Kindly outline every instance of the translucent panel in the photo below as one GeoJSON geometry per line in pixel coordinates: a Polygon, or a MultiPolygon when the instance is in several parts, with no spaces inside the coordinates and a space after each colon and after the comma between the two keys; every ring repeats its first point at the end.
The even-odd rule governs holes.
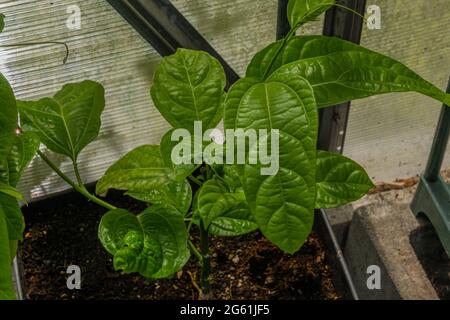
{"type": "MultiPolygon", "coordinates": [[[[172,0],[173,4],[206,39],[232,67],[241,76],[245,74],[246,67],[250,61],[254,54],[275,40],[276,34],[276,24],[278,0],[259,0],[255,1],[241,0],[172,0]]],[[[308,24],[298,33],[305,34],[322,34],[323,20],[315,22],[308,24]]]]}
{"type": "MultiPolygon", "coordinates": [[[[12,84],[18,99],[33,100],[54,94],[65,83],[91,79],[102,83],[106,90],[106,108],[102,118],[103,124],[99,139],[86,148],[80,156],[80,169],[86,183],[96,181],[108,166],[121,156],[138,145],[158,143],[162,134],[168,129],[168,125],[155,109],[150,99],[149,92],[154,70],[161,58],[141,36],[104,0],[73,1],[67,0],[50,1],[34,0],[0,0],[0,11],[6,15],[6,27],[0,38],[2,44],[21,42],[64,41],[70,48],[70,56],[66,65],[62,64],[65,52],[64,47],[44,45],[15,48],[0,48],[0,70],[12,84]],[[71,30],[66,25],[71,5],[77,5],[81,11],[81,30],[71,30]]],[[[209,1],[191,0],[174,0],[173,3],[240,75],[244,75],[246,66],[254,54],[275,39],[277,1],[213,0],[209,1]]],[[[38,157],[26,172],[19,187],[30,198],[40,197],[66,189],[67,185],[48,168],[38,157]]],[[[49,154],[60,167],[71,175],[71,163],[64,158],[49,154]]],[[[301,33],[321,33],[322,20],[307,26],[301,33]]]]}
{"type": "MultiPolygon", "coordinates": [[[[150,97],[149,90],[154,70],[161,58],[141,36],[104,0],[75,1],[63,0],[54,1],[30,0],[21,0],[7,1],[1,0],[0,11],[6,15],[6,27],[0,38],[2,44],[21,42],[52,41],[65,41],[70,48],[70,57],[66,64],[62,64],[65,51],[63,46],[46,46],[24,47],[11,49],[0,48],[0,69],[11,83],[18,99],[31,100],[54,94],[64,83],[77,82],[87,79],[98,81],[106,87],[106,108],[102,118],[103,124],[99,139],[86,148],[80,157],[82,175],[87,183],[97,180],[108,166],[126,152],[141,144],[159,143],[160,137],[167,129],[168,125],[153,106],[150,97]],[[81,10],[81,30],[71,30],[67,28],[66,21],[70,15],[67,11],[68,5],[77,4],[81,10]]],[[[36,159],[23,177],[20,189],[30,197],[36,197],[59,191],[67,187],[40,159],[36,159]]],[[[64,158],[51,156],[65,172],[71,173],[71,163],[64,158]]]]}
{"type": "MultiPolygon", "coordinates": [[[[352,105],[344,153],[361,163],[376,181],[391,181],[397,178],[409,177],[422,173],[425,167],[440,109],[441,104],[429,98],[413,93],[391,94],[355,101],[352,105]]],[[[450,72],[450,37],[447,31],[450,24],[450,0],[395,0],[371,0],[370,4],[377,4],[382,9],[381,24],[382,30],[369,30],[364,27],[361,45],[396,58],[442,89],[446,88],[450,72]]],[[[450,148],[448,148],[445,163],[446,168],[450,167],[450,148]]]]}

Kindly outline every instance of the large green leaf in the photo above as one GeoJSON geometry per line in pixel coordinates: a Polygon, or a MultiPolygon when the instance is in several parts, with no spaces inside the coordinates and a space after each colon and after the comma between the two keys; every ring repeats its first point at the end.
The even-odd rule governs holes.
{"type": "Polygon", "coordinates": [[[18,115],[15,97],[12,89],[5,77],[0,72],[0,180],[8,184],[8,177],[4,175],[7,171],[7,157],[12,146],[16,130],[18,126],[18,115]]]}
{"type": "Polygon", "coordinates": [[[3,212],[7,224],[9,236],[9,240],[23,240],[23,233],[25,226],[24,219],[18,203],[16,199],[12,196],[0,193],[0,208],[3,212]]]}
{"type": "Polygon", "coordinates": [[[153,190],[139,191],[130,191],[126,192],[126,194],[138,200],[154,204],[162,204],[171,205],[178,209],[181,213],[186,214],[189,210],[191,202],[192,196],[192,189],[188,181],[185,179],[181,181],[169,180],[166,185],[159,186],[155,186],[153,190]]]}
{"type": "Polygon", "coordinates": [[[331,208],[340,206],[356,200],[360,198],[368,192],[374,185],[363,168],[358,164],[352,160],[341,155],[324,151],[318,151],[317,156],[316,181],[316,208],[331,208]]]}
{"type": "Polygon", "coordinates": [[[176,180],[183,180],[192,174],[200,165],[193,164],[195,155],[192,150],[193,142],[193,138],[189,141],[172,141],[172,134],[175,129],[171,129],[162,137],[160,145],[161,155],[166,166],[172,169],[173,173],[173,178],[176,180]],[[188,149],[191,153],[190,162],[185,164],[180,164],[176,165],[172,160],[172,153],[175,146],[180,143],[185,144],[185,148],[183,149],[188,149]]]}
{"type": "Polygon", "coordinates": [[[225,96],[224,89],[226,81],[224,70],[220,63],[206,52],[189,50],[190,49],[178,49],[176,53],[170,56],[164,58],[160,65],[155,72],[154,83],[151,89],[151,95],[156,106],[165,119],[174,127],[179,128],[184,128],[193,131],[194,121],[202,121],[204,128],[214,128],[219,122],[223,115],[223,101],[225,96]]]}
{"type": "Polygon", "coordinates": [[[8,168],[9,184],[15,187],[18,183],[22,174],[29,164],[34,157],[40,145],[40,141],[38,136],[31,132],[24,132],[14,137],[13,144],[10,152],[7,158],[8,168]]]}
{"type": "Polygon", "coordinates": [[[2,182],[0,182],[0,194],[8,195],[9,196],[15,198],[15,199],[20,201],[24,201],[24,196],[13,187],[9,185],[2,182]]]}
{"type": "Polygon", "coordinates": [[[335,2],[335,0],[289,0],[287,11],[288,20],[292,28],[293,27],[300,26],[315,19],[320,15],[331,7],[335,2]]]}
{"type": "Polygon", "coordinates": [[[337,52],[328,55],[294,62],[284,66],[273,74],[282,77],[289,77],[293,75],[305,76],[313,88],[318,107],[320,108],[374,95],[393,92],[400,92],[415,91],[431,97],[445,103],[449,102],[450,96],[422,78],[402,64],[388,57],[369,51],[364,52],[358,51],[337,52]]]}
{"type": "Polygon", "coordinates": [[[37,101],[19,101],[18,104],[22,124],[25,131],[30,131],[36,133],[44,144],[51,150],[57,153],[65,155],[75,161],[82,149],[95,139],[98,135],[101,124],[101,114],[105,105],[104,94],[104,90],[101,84],[91,81],[82,81],[84,82],[64,85],[62,89],[52,98],[44,98],[37,101]]]}
{"type": "Polygon", "coordinates": [[[255,223],[247,203],[241,203],[223,214],[211,222],[208,232],[212,235],[218,236],[229,237],[238,236],[243,235],[258,229],[258,225],[255,223]]]}
{"type": "MultiPolygon", "coordinates": [[[[295,37],[290,40],[285,48],[276,59],[270,72],[281,77],[301,76],[307,79],[313,87],[318,107],[320,108],[374,95],[395,92],[403,92],[414,91],[431,97],[450,105],[450,96],[441,90],[425,80],[401,63],[391,58],[337,38],[318,36],[308,36],[306,37],[295,37]]],[[[277,46],[282,45],[278,42],[267,47],[257,54],[247,70],[247,76],[261,78],[275,53],[277,46]]]]}
{"type": "Polygon", "coordinates": [[[108,189],[112,188],[120,190],[142,191],[153,190],[155,186],[163,185],[169,181],[168,176],[171,172],[170,168],[166,167],[163,161],[160,153],[159,146],[153,145],[144,145],[132,150],[115,163],[107,170],[105,174],[98,182],[96,186],[96,194],[104,194],[108,189]]]}
{"type": "Polygon", "coordinates": [[[7,224],[4,213],[0,206],[0,300],[12,300],[16,299],[13,287],[12,278],[11,265],[11,261],[8,232],[7,224]]]}
{"type": "Polygon", "coordinates": [[[232,189],[241,188],[242,186],[241,180],[242,178],[239,171],[239,166],[237,165],[224,165],[222,170],[223,172],[223,178],[226,183],[227,183],[228,187],[232,189]]]}
{"type": "Polygon", "coordinates": [[[227,236],[238,236],[255,230],[259,227],[254,221],[249,208],[246,202],[243,191],[230,192],[222,183],[216,180],[208,180],[201,188],[198,194],[198,199],[197,203],[199,214],[208,230],[212,235],[227,236]]]}
{"type": "Polygon", "coordinates": [[[96,188],[96,194],[104,194],[108,189],[127,190],[129,195],[141,200],[156,203],[164,202],[172,205],[185,214],[190,206],[192,194],[191,188],[186,179],[179,181],[172,179],[173,173],[172,169],[167,166],[162,158],[159,146],[151,145],[144,145],[133,150],[128,153],[109,168],[104,175],[98,182],[96,188]]]}
{"type": "Polygon", "coordinates": [[[267,73],[270,75],[282,66],[286,64],[300,60],[326,55],[337,52],[350,51],[366,51],[368,50],[354,43],[334,37],[313,35],[309,36],[294,36],[288,41],[279,53],[277,52],[284,42],[282,40],[272,43],[255,55],[247,68],[246,77],[254,77],[262,80],[266,70],[272,62],[271,70],[267,73]],[[271,61],[276,56],[275,61],[271,61]]]}
{"type": "Polygon", "coordinates": [[[303,78],[294,75],[289,78],[273,76],[265,82],[259,82],[254,79],[245,78],[237,82],[230,90],[227,97],[225,113],[225,129],[237,128],[270,129],[279,129],[279,170],[276,175],[268,176],[261,175],[260,165],[244,165],[244,188],[247,200],[255,219],[264,235],[283,250],[292,253],[300,248],[311,231],[314,213],[315,188],[316,147],[318,124],[317,111],[312,88],[303,78]]]}
{"type": "Polygon", "coordinates": [[[137,272],[148,278],[163,278],[170,277],[184,266],[190,256],[190,252],[187,246],[187,234],[183,215],[173,208],[160,205],[156,205],[147,209],[137,216],[123,209],[119,209],[109,212],[102,217],[99,227],[99,238],[106,250],[114,256],[114,266],[116,270],[122,270],[127,273],[137,272]]]}

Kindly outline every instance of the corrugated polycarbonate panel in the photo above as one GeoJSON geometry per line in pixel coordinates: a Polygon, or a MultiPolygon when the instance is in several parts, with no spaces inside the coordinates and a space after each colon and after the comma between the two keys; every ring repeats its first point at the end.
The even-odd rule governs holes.
{"type": "MultiPolygon", "coordinates": [[[[344,150],[345,154],[362,164],[376,181],[389,181],[412,176],[422,173],[426,164],[440,110],[441,104],[429,98],[413,93],[380,95],[378,96],[353,102],[350,114],[347,136],[344,150]]],[[[370,30],[363,28],[362,45],[397,59],[440,88],[445,90],[450,74],[450,36],[448,32],[450,25],[450,0],[370,0],[369,4],[378,5],[381,9],[381,30],[370,30]]],[[[450,167],[450,148],[448,148],[444,165],[445,169],[450,167]]]]}
{"type": "MultiPolygon", "coordinates": [[[[173,4],[219,53],[231,66],[240,76],[244,75],[247,66],[254,54],[268,45],[275,40],[276,31],[278,0],[258,0],[254,1],[244,0],[214,0],[210,1],[198,0],[172,0],[173,4]]],[[[322,34],[323,20],[319,20],[303,27],[298,34],[322,34]]]]}
{"type": "MultiPolygon", "coordinates": [[[[154,107],[149,96],[149,91],[154,71],[161,58],[149,44],[104,0],[85,0],[81,1],[59,0],[0,0],[0,11],[6,15],[6,27],[4,33],[0,34],[0,43],[9,44],[17,42],[64,41],[70,48],[70,56],[67,64],[63,65],[64,47],[43,45],[32,47],[10,48],[0,48],[0,70],[10,81],[18,99],[33,100],[54,94],[64,83],[77,82],[87,79],[98,81],[104,85],[106,92],[106,106],[102,119],[102,128],[99,138],[85,149],[80,156],[80,169],[85,182],[95,182],[109,166],[122,155],[139,145],[159,142],[161,136],[169,127],[154,107]],[[81,11],[81,30],[70,30],[65,24],[70,15],[67,11],[71,5],[77,5],[81,11]]],[[[242,77],[252,56],[275,39],[277,8],[278,0],[259,0],[255,1],[241,0],[176,0],[172,2],[242,77]]],[[[29,198],[41,197],[66,189],[67,185],[37,157],[26,172],[19,187],[29,198]]],[[[66,172],[73,177],[70,160],[49,153],[50,157],[66,172]]],[[[321,33],[322,21],[307,25],[301,33],[321,33]]]]}
{"type": "MultiPolygon", "coordinates": [[[[54,94],[64,83],[77,82],[87,79],[98,81],[104,85],[106,92],[106,106],[102,119],[102,129],[98,139],[85,149],[80,156],[81,171],[85,181],[89,182],[97,180],[108,166],[128,151],[139,145],[149,143],[158,143],[161,135],[167,130],[168,126],[153,106],[149,94],[149,90],[154,70],[161,58],[105,0],[75,1],[62,0],[44,1],[19,0],[9,1],[1,0],[0,11],[6,15],[6,29],[0,36],[0,43],[5,44],[20,42],[53,41],[65,41],[70,48],[70,57],[66,64],[62,64],[65,51],[63,46],[43,46],[16,48],[0,48],[0,70],[8,79],[13,87],[18,99],[33,100],[54,94]],[[78,5],[81,10],[81,30],[71,30],[67,28],[66,21],[71,14],[66,11],[70,5],[78,5]]],[[[58,177],[39,159],[35,159],[23,178],[19,188],[30,197],[37,197],[57,192],[67,188],[66,184],[58,177]]],[[[71,163],[65,158],[48,154],[60,166],[62,170],[72,176],[71,163]]]]}

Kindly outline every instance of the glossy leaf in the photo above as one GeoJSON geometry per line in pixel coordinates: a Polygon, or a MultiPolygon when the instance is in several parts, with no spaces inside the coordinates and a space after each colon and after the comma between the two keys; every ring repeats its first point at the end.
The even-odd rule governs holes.
{"type": "Polygon", "coordinates": [[[144,145],[132,150],[111,166],[97,184],[96,189],[96,194],[103,194],[111,188],[122,190],[143,190],[141,191],[153,190],[155,186],[163,185],[169,181],[168,175],[171,171],[165,165],[161,157],[159,147],[155,145],[144,145]]]}
{"type": "Polygon", "coordinates": [[[0,182],[0,194],[7,195],[16,199],[16,200],[23,201],[24,199],[23,195],[19,192],[13,187],[9,185],[2,182],[0,182]]]}
{"type": "MultiPolygon", "coordinates": [[[[172,141],[172,134],[174,129],[170,130],[162,137],[160,145],[161,155],[166,166],[172,169],[173,173],[173,178],[176,180],[183,180],[192,174],[199,166],[194,164],[193,160],[195,155],[192,151],[191,163],[185,164],[181,164],[177,165],[173,163],[172,158],[172,152],[174,147],[179,143],[184,143],[184,141],[172,141]]],[[[190,146],[192,147],[192,143],[190,146]]]]}
{"type": "Polygon", "coordinates": [[[155,205],[147,209],[137,216],[125,210],[121,209],[110,211],[102,217],[99,227],[99,238],[106,250],[114,256],[114,266],[116,270],[122,270],[126,273],[137,272],[148,278],[163,278],[170,277],[184,266],[190,257],[190,252],[187,246],[187,234],[184,222],[183,215],[173,208],[159,205],[155,205]]]}
{"type": "Polygon", "coordinates": [[[89,143],[96,139],[98,135],[101,123],[101,114],[105,105],[104,94],[104,90],[101,84],[91,81],[82,81],[84,82],[64,85],[62,89],[52,98],[44,98],[37,101],[20,101],[18,105],[21,116],[21,120],[24,130],[36,133],[44,144],[51,150],[57,153],[65,155],[76,161],[79,154],[89,143]]]}
{"type": "MultiPolygon", "coordinates": [[[[8,164],[7,157],[11,150],[15,135],[15,131],[18,126],[18,115],[15,97],[11,87],[8,82],[0,72],[0,300],[12,300],[16,299],[12,281],[11,264],[13,251],[11,253],[10,240],[22,239],[22,235],[24,227],[23,218],[18,205],[16,198],[23,199],[22,195],[9,185],[8,164]]],[[[0,33],[4,26],[3,20],[4,16],[0,14],[0,33]]]]}
{"type": "Polygon", "coordinates": [[[244,188],[246,197],[254,217],[264,235],[283,250],[292,253],[299,249],[311,231],[314,213],[315,189],[316,145],[318,125],[317,111],[312,88],[303,78],[294,75],[289,78],[271,76],[266,82],[245,78],[237,82],[230,90],[227,97],[225,113],[225,129],[237,128],[274,129],[279,130],[279,170],[277,174],[272,176],[262,176],[258,165],[244,165],[244,188]]]}
{"type": "Polygon", "coordinates": [[[10,152],[18,125],[18,115],[15,97],[12,89],[5,77],[0,72],[0,181],[8,184],[8,176],[4,174],[7,172],[7,157],[10,152]]]}
{"type": "Polygon", "coordinates": [[[287,11],[288,20],[292,28],[293,27],[300,26],[306,23],[314,20],[320,15],[331,7],[335,2],[335,0],[289,0],[287,11]]]}
{"type": "Polygon", "coordinates": [[[245,234],[255,230],[259,227],[254,221],[242,191],[232,192],[228,191],[226,187],[221,182],[214,180],[209,180],[203,185],[198,194],[198,209],[200,216],[203,221],[205,226],[211,234],[221,236],[235,236],[245,234]]]}
{"type": "Polygon", "coordinates": [[[186,214],[190,208],[192,196],[192,189],[188,181],[185,179],[181,181],[177,181],[171,180],[166,184],[162,186],[156,187],[152,190],[144,192],[136,192],[130,191],[126,192],[126,194],[138,200],[154,204],[162,204],[171,205],[178,209],[182,214],[186,214]]]}
{"type": "Polygon", "coordinates": [[[181,181],[177,181],[170,178],[173,174],[172,169],[166,166],[163,159],[162,159],[159,146],[151,145],[144,145],[131,151],[109,168],[97,184],[96,189],[96,194],[101,194],[105,193],[110,189],[125,190],[130,195],[140,200],[156,203],[164,202],[173,205],[182,212],[186,213],[190,206],[192,194],[191,188],[189,184],[185,179],[181,181]]]}
{"type": "Polygon", "coordinates": [[[23,233],[25,226],[24,219],[19,205],[17,201],[14,197],[1,193],[0,194],[0,208],[3,212],[7,224],[9,236],[9,240],[23,240],[23,233]]]}
{"type": "Polygon", "coordinates": [[[214,220],[211,223],[208,231],[211,235],[227,237],[238,236],[243,235],[249,233],[258,229],[258,225],[255,223],[249,208],[246,203],[241,203],[214,220]]]}
{"type": "Polygon", "coordinates": [[[15,300],[15,293],[13,288],[12,277],[12,271],[10,252],[8,232],[7,224],[4,213],[0,206],[0,300],[15,300]]]}
{"type": "Polygon", "coordinates": [[[225,96],[224,89],[226,81],[224,70],[220,63],[214,58],[205,52],[186,49],[178,49],[176,53],[170,56],[164,58],[160,65],[155,72],[154,83],[151,89],[151,95],[155,105],[162,115],[173,127],[180,128],[185,128],[193,132],[194,121],[202,121],[204,128],[214,128],[219,122],[223,115],[223,101],[225,96]]]}
{"type": "Polygon", "coordinates": [[[241,188],[242,186],[241,180],[242,178],[239,171],[239,166],[237,165],[224,165],[223,168],[223,178],[229,187],[233,189],[236,188],[241,188]]]}
{"type": "MultiPolygon", "coordinates": [[[[378,94],[394,92],[401,92],[414,91],[431,97],[445,103],[450,103],[450,96],[421,77],[399,62],[386,56],[335,38],[323,37],[316,37],[297,40],[293,40],[275,66],[280,68],[272,74],[280,78],[288,78],[294,75],[303,77],[310,83],[313,88],[318,107],[321,108],[345,102],[351,100],[363,98],[378,94]],[[298,56],[300,60],[290,61],[298,56]]],[[[249,75],[256,76],[262,72],[253,62],[253,67],[248,70],[249,75]]],[[[260,56],[256,61],[267,59],[260,56]]]]}
{"type": "Polygon", "coordinates": [[[31,132],[24,132],[14,137],[13,144],[10,152],[7,158],[8,168],[9,184],[15,187],[18,183],[25,169],[26,169],[38,150],[40,145],[40,141],[38,136],[31,132]]]}
{"type": "Polygon", "coordinates": [[[317,158],[316,185],[316,208],[332,208],[340,206],[359,199],[367,193],[374,185],[364,169],[358,164],[352,160],[341,155],[324,151],[318,151],[317,158]]]}
{"type": "MultiPolygon", "coordinates": [[[[304,59],[307,59],[326,55],[337,52],[352,51],[366,51],[368,50],[356,44],[334,37],[312,35],[310,36],[295,36],[290,39],[276,57],[268,74],[270,75],[282,66],[289,63],[304,59]]],[[[247,68],[246,76],[262,79],[272,60],[283,43],[283,39],[269,45],[254,56],[247,68]]]]}

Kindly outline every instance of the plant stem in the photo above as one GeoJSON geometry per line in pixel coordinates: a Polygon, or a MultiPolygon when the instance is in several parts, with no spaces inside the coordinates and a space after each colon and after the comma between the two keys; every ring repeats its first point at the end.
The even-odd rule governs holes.
{"type": "Polygon", "coordinates": [[[367,22],[367,18],[366,20],[365,16],[354,10],[346,6],[335,3],[331,5],[348,11],[360,17],[366,24],[367,22]]]}
{"type": "Polygon", "coordinates": [[[77,161],[73,161],[73,166],[77,181],[79,186],[82,187],[84,186],[84,184],[81,178],[80,171],[79,173],[78,165],[77,161]]]}
{"type": "Polygon", "coordinates": [[[61,178],[78,192],[87,198],[91,201],[107,209],[108,210],[113,210],[117,209],[116,207],[100,199],[93,195],[88,192],[84,185],[79,185],[73,181],[58,168],[47,156],[40,151],[38,151],[38,155],[46,162],[48,166],[58,174],[61,178]]]}
{"type": "Polygon", "coordinates": [[[202,263],[203,257],[202,255],[197,248],[192,242],[189,238],[188,240],[188,244],[190,248],[199,261],[201,263],[202,263]]]}
{"type": "Polygon", "coordinates": [[[187,229],[187,230],[188,235],[192,226],[193,222],[194,219],[192,217],[188,224],[187,229]]]}
{"type": "MultiPolygon", "coordinates": [[[[277,58],[289,41],[295,34],[298,29],[304,24],[304,22],[300,22],[290,30],[288,34],[283,38],[281,46],[278,48],[275,54],[272,58],[267,68],[264,73],[263,79],[266,80],[277,58]]],[[[331,5],[339,8],[347,10],[352,13],[362,18],[364,22],[367,22],[367,20],[364,16],[352,9],[346,6],[338,4],[337,5],[336,3],[331,5]]],[[[319,6],[316,10],[316,11],[320,9],[321,7],[328,6],[328,4],[323,4],[325,5],[319,6]]]]}
{"type": "Polygon", "coordinates": [[[214,175],[223,180],[224,181],[223,179],[217,171],[213,166],[209,166],[212,171],[213,171],[214,175]]]}
{"type": "Polygon", "coordinates": [[[275,54],[272,58],[269,65],[265,71],[264,74],[263,78],[265,81],[269,75],[270,71],[272,68],[277,58],[284,48],[293,35],[295,34],[297,30],[300,26],[300,23],[299,25],[292,28],[286,36],[287,37],[283,38],[281,46],[278,49],[275,54]]]}
{"type": "Polygon", "coordinates": [[[209,244],[208,233],[204,226],[203,221],[200,221],[200,235],[201,249],[202,259],[201,263],[202,263],[201,277],[202,299],[206,300],[210,298],[210,284],[209,280],[210,270],[210,263],[209,244]]]}
{"type": "Polygon", "coordinates": [[[194,177],[195,176],[190,175],[188,178],[196,184],[201,187],[203,184],[201,181],[194,177]]]}

